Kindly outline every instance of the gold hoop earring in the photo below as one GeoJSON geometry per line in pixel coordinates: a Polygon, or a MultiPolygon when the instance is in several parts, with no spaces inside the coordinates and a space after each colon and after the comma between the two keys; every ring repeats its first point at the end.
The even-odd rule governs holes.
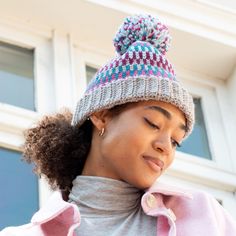
{"type": "Polygon", "coordinates": [[[99,134],[99,136],[103,136],[105,132],[105,128],[102,128],[102,129],[99,134]]]}

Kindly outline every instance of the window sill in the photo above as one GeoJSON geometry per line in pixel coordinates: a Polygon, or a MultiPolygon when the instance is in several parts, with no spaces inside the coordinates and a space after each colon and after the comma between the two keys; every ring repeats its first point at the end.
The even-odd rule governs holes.
{"type": "Polygon", "coordinates": [[[222,190],[234,192],[236,191],[236,173],[231,170],[228,170],[219,166],[215,161],[211,161],[206,159],[204,159],[180,152],[176,152],[176,158],[173,164],[166,173],[172,176],[189,181],[216,188],[222,190]]]}
{"type": "Polygon", "coordinates": [[[0,145],[6,148],[10,148],[19,151],[19,147],[21,146],[23,139],[23,131],[28,128],[29,128],[32,123],[36,121],[39,116],[39,114],[35,112],[21,108],[6,104],[0,102],[0,145]]]}

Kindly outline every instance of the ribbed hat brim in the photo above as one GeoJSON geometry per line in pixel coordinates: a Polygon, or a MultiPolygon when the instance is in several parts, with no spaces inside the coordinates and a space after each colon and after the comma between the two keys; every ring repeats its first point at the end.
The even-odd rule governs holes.
{"type": "Polygon", "coordinates": [[[140,76],[136,78],[133,76],[127,78],[123,80],[116,80],[106,84],[99,87],[85,95],[78,102],[73,116],[72,123],[73,126],[77,125],[81,126],[88,117],[95,112],[111,108],[115,106],[130,102],[135,102],[149,100],[154,100],[166,102],[172,104],[181,110],[185,115],[187,122],[187,129],[186,133],[185,138],[192,132],[194,121],[194,106],[193,99],[189,92],[180,85],[180,83],[170,79],[153,77],[151,76],[147,78],[140,76]]]}

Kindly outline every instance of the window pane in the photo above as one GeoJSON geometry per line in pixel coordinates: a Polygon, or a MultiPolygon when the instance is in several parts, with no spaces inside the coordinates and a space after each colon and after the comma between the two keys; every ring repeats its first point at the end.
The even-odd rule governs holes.
{"type": "Polygon", "coordinates": [[[2,148],[0,148],[0,184],[1,188],[0,193],[1,197],[0,200],[0,230],[7,226],[19,225],[29,223],[33,213],[37,211],[38,207],[38,181],[36,175],[32,171],[32,166],[22,161],[21,160],[21,153],[14,151],[2,148]]]}
{"type": "Polygon", "coordinates": [[[93,67],[87,66],[86,64],[86,75],[87,85],[91,80],[93,76],[94,76],[97,71],[97,69],[93,67]]]}
{"type": "Polygon", "coordinates": [[[201,99],[199,98],[194,98],[195,108],[195,120],[196,118],[194,129],[192,133],[183,143],[181,147],[176,150],[184,152],[194,155],[204,158],[208,159],[212,159],[209,146],[206,129],[203,115],[201,103],[201,99]]]}
{"type": "Polygon", "coordinates": [[[0,42],[0,102],[9,104],[31,110],[35,110],[34,99],[34,71],[33,67],[34,61],[34,54],[33,50],[31,50],[19,47],[2,42],[0,42]]]}

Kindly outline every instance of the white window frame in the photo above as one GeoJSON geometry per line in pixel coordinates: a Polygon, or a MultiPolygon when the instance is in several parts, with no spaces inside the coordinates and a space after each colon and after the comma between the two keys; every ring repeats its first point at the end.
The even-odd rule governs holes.
{"type": "MultiPolygon", "coordinates": [[[[229,151],[227,147],[225,133],[221,116],[219,104],[217,102],[217,98],[215,90],[215,86],[211,86],[198,83],[191,83],[191,81],[186,81],[185,79],[184,84],[187,85],[188,89],[192,94],[194,96],[201,98],[201,102],[207,134],[209,147],[210,149],[212,160],[207,161],[214,162],[216,166],[225,170],[231,170],[232,165],[230,165],[229,151]],[[219,138],[219,131],[223,135],[219,138]],[[224,155],[226,156],[223,160],[222,157],[224,155]]],[[[203,158],[201,159],[208,160],[203,158]]]]}
{"type": "Polygon", "coordinates": [[[219,92],[220,89],[224,89],[224,82],[216,79],[207,77],[203,75],[189,72],[179,68],[179,77],[181,81],[194,97],[201,97],[203,114],[206,127],[209,145],[212,156],[212,160],[209,160],[185,153],[177,151],[176,154],[176,159],[171,167],[167,172],[167,173],[179,178],[209,186],[225,191],[235,192],[235,184],[236,180],[235,169],[233,163],[233,157],[230,152],[229,145],[228,145],[226,132],[222,115],[221,107],[218,101],[221,99],[219,92]]]}
{"type": "MultiPolygon", "coordinates": [[[[41,35],[32,32],[36,30],[28,27],[23,28],[23,24],[17,24],[16,22],[6,21],[0,21],[0,40],[13,45],[30,49],[34,49],[34,62],[35,102],[36,112],[15,106],[3,103],[0,102],[0,147],[6,148],[18,151],[21,151],[21,147],[23,142],[23,131],[33,123],[43,114],[55,110],[55,100],[53,95],[54,91],[54,84],[52,71],[53,66],[51,58],[52,58],[51,41],[50,42],[51,33],[47,31],[43,31],[39,30],[38,32],[41,32],[41,35]]],[[[41,207],[52,192],[43,178],[39,180],[38,188],[39,198],[39,207],[41,207]]]]}
{"type": "Polygon", "coordinates": [[[106,55],[99,53],[95,52],[89,48],[85,48],[78,45],[74,45],[74,54],[76,83],[76,96],[77,100],[73,102],[76,103],[78,100],[83,94],[87,86],[86,71],[86,65],[89,66],[93,67],[98,69],[108,61],[108,58],[111,58],[111,55],[106,55]]]}

